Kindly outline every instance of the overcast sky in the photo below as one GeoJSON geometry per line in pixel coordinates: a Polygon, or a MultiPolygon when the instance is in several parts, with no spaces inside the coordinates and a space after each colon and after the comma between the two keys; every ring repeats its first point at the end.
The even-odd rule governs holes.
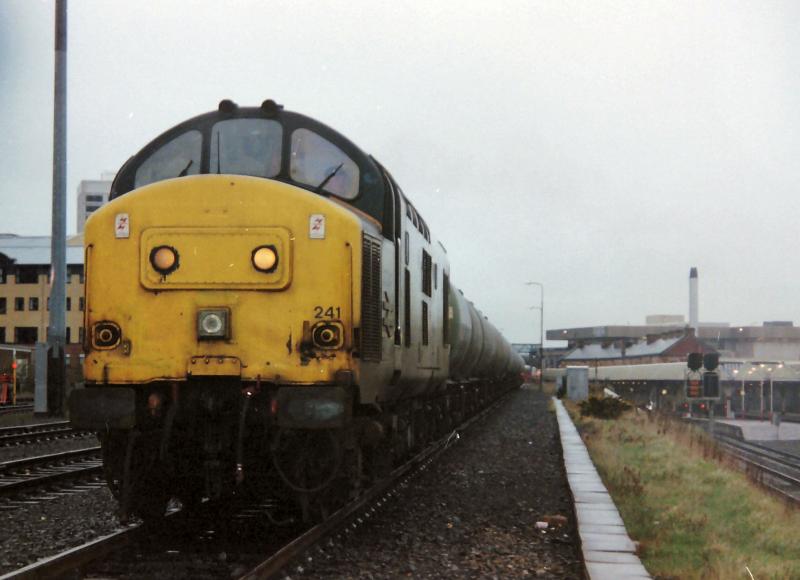
{"type": "MultiPolygon", "coordinates": [[[[512,341],[538,341],[538,289],[523,284],[535,280],[545,284],[545,328],[644,322],[647,313],[688,314],[688,270],[700,268],[700,320],[746,324],[777,319],[800,321],[800,17],[800,2],[788,1],[474,1],[424,2],[326,1],[151,1],[69,0],[68,51],[68,230],[74,233],[77,183],[114,170],[160,132],[187,118],[215,108],[223,97],[251,106],[270,98],[338,129],[388,167],[450,254],[452,279],[512,341]]],[[[52,167],[53,0],[0,0],[0,232],[49,235],[52,167]]]]}

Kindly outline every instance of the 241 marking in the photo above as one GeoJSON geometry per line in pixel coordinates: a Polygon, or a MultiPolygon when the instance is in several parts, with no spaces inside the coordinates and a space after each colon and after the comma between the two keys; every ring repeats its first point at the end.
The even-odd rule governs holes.
{"type": "Polygon", "coordinates": [[[314,307],[314,318],[317,319],[329,318],[332,319],[341,319],[341,311],[340,307],[336,306],[330,306],[326,308],[318,305],[314,307]]]}

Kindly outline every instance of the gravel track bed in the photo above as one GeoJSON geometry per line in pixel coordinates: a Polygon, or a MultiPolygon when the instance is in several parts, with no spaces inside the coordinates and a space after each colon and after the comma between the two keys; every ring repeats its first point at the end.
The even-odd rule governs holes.
{"type": "MultiPolygon", "coordinates": [[[[107,488],[93,490],[66,492],[62,495],[47,491],[34,491],[22,498],[15,498],[11,505],[3,501],[0,505],[0,544],[3,548],[0,557],[0,574],[4,574],[43,558],[81,544],[100,535],[110,533],[119,527],[116,504],[107,488]],[[56,496],[56,499],[38,499],[56,496]]],[[[0,448],[0,462],[98,446],[98,440],[93,434],[81,437],[57,439],[0,448]]]]}
{"type": "MultiPolygon", "coordinates": [[[[481,420],[423,473],[350,534],[329,541],[322,552],[313,550],[303,562],[286,571],[289,578],[582,578],[582,569],[572,506],[564,474],[555,415],[547,410],[549,398],[527,387],[511,394],[490,416],[481,420]],[[550,515],[566,516],[567,524],[539,531],[535,523],[550,515]]],[[[23,505],[0,513],[0,575],[120,528],[115,502],[105,487],[23,505]]],[[[28,456],[96,445],[93,437],[59,440],[23,446],[28,456]]],[[[0,461],[8,460],[1,455],[18,448],[0,449],[0,461]]]]}
{"type": "Polygon", "coordinates": [[[44,500],[5,511],[0,511],[0,544],[3,548],[0,557],[0,574],[4,574],[48,556],[52,555],[118,529],[119,523],[116,512],[116,503],[107,489],[100,488],[89,491],[69,493],[55,499],[44,500]]]}
{"type": "Polygon", "coordinates": [[[84,436],[56,439],[27,443],[5,447],[0,447],[0,462],[4,462],[12,460],[81,449],[98,446],[99,443],[96,436],[92,434],[88,434],[84,436]]]}
{"type": "Polygon", "coordinates": [[[555,414],[548,411],[549,398],[529,386],[513,393],[488,417],[478,423],[424,472],[364,523],[350,533],[328,541],[322,551],[312,549],[301,563],[292,565],[284,574],[290,578],[523,578],[583,578],[583,568],[570,493],[565,477],[555,414]],[[535,525],[546,516],[566,516],[566,525],[540,530],[535,525]]]}

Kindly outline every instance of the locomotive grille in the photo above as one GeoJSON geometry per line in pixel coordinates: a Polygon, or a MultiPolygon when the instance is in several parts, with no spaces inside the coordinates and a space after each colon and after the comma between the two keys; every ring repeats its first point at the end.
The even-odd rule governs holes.
{"type": "Polygon", "coordinates": [[[360,350],[362,360],[381,361],[382,332],[381,275],[381,241],[365,234],[362,240],[362,304],[361,327],[361,341],[360,350]]]}
{"type": "Polygon", "coordinates": [[[422,275],[422,285],[423,291],[427,296],[432,296],[432,257],[423,248],[422,275]]]}

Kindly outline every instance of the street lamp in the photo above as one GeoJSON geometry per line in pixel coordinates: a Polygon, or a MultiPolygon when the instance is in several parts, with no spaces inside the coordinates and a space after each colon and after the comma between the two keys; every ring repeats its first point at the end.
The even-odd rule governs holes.
{"type": "Polygon", "coordinates": [[[543,304],[544,288],[542,283],[538,282],[528,282],[525,284],[529,286],[534,285],[540,287],[540,307],[538,308],[540,312],[540,349],[539,356],[540,354],[539,382],[540,390],[542,390],[543,382],[544,353],[543,332],[544,323],[543,320],[543,304]]]}

